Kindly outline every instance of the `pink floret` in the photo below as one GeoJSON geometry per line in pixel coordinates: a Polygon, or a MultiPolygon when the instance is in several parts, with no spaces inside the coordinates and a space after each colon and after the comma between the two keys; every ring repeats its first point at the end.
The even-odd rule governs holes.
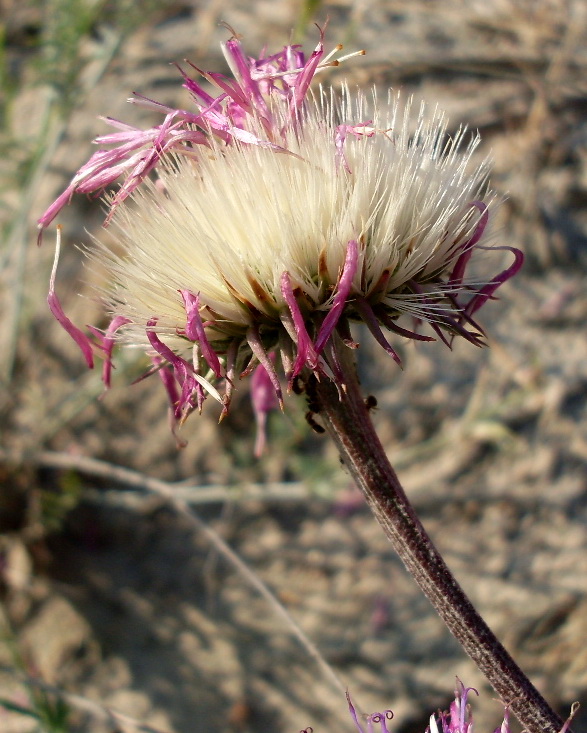
{"type": "Polygon", "coordinates": [[[122,131],[97,137],[94,141],[98,145],[116,147],[97,151],[77,172],[63,193],[59,195],[38,220],[39,242],[43,231],[70,201],[75,193],[99,194],[121,177],[125,177],[121,187],[109,203],[110,209],[105,224],[109,222],[116,207],[130,195],[157,166],[165,155],[171,152],[193,156],[198,145],[210,145],[210,136],[215,135],[229,145],[232,141],[284,151],[280,144],[284,131],[274,118],[267,96],[276,94],[289,99],[290,124],[295,124],[301,107],[305,100],[310,83],[317,71],[324,53],[323,33],[320,29],[320,42],[307,61],[297,46],[286,46],[278,53],[257,59],[245,55],[239,39],[233,36],[224,46],[225,55],[234,75],[234,80],[216,72],[203,71],[192,65],[197,72],[221,91],[219,97],[212,96],[180,69],[186,87],[198,108],[196,112],[171,108],[145,97],[135,96],[128,101],[166,114],[163,124],[143,131],[116,120],[105,118],[106,123],[122,131]],[[253,132],[260,120],[266,135],[265,140],[253,132]]]}
{"type": "MultiPolygon", "coordinates": [[[[255,457],[259,458],[264,451],[266,443],[266,426],[268,413],[279,408],[279,404],[275,390],[268,373],[263,365],[259,364],[252,374],[250,388],[252,405],[257,427],[257,432],[254,451],[255,457]]],[[[274,361],[274,354],[270,354],[271,361],[274,361]]]]}

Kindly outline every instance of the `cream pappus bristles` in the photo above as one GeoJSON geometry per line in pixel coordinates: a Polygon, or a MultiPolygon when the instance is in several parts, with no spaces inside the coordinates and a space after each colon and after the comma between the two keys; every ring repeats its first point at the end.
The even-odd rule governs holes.
{"type": "Polygon", "coordinates": [[[378,112],[376,95],[369,99],[344,89],[340,103],[324,91],[310,104],[300,129],[289,131],[282,152],[241,143],[228,148],[218,144],[200,154],[197,161],[174,158],[160,172],[162,186],[149,183],[136,191],[133,202],[120,208],[111,225],[125,255],[119,256],[101,246],[93,252],[111,268],[115,283],[110,298],[111,312],[127,316],[134,323],[128,335],[145,341],[145,323],[156,314],[159,332],[173,335],[185,325],[185,310],[179,291],[186,289],[201,294],[201,301],[227,326],[245,329],[251,325],[251,313],[244,304],[252,304],[266,319],[278,321],[285,304],[280,283],[282,274],[288,271],[294,286],[300,287],[316,312],[328,311],[350,240],[359,240],[359,264],[355,269],[349,298],[356,294],[368,299],[385,271],[391,273],[383,293],[377,293],[378,302],[421,317],[421,294],[404,292],[407,283],[415,278],[421,283],[451,268],[459,254],[456,244],[465,242],[475,227],[480,214],[469,203],[487,197],[487,164],[468,170],[478,138],[472,137],[463,151],[464,130],[447,142],[445,118],[437,111],[428,116],[425,107],[412,114],[412,105],[393,98],[378,112]],[[358,119],[369,120],[369,125],[347,134],[339,151],[335,145],[337,129],[358,119]]]}
{"type": "Polygon", "coordinates": [[[104,334],[92,327],[90,339],[63,314],[52,279],[49,304],[60,322],[79,344],[89,365],[95,353],[105,358],[104,381],[110,384],[112,348],[116,342],[144,347],[165,384],[176,419],[182,420],[210,394],[223,401],[225,414],[239,375],[249,375],[259,363],[282,404],[281,370],[290,388],[302,373],[332,379],[344,388],[336,352],[338,342],[356,349],[350,324],[361,320],[388,354],[401,362],[387,334],[423,341],[440,339],[449,346],[457,334],[480,346],[484,336],[473,315],[522,264],[522,254],[508,247],[515,263],[492,277],[472,278],[469,265],[478,253],[488,254],[486,227],[495,196],[488,188],[489,163],[472,164],[479,137],[460,128],[451,138],[444,114],[389,94],[385,100],[344,87],[339,91],[309,88],[315,73],[333,63],[324,49],[322,30],[318,45],[308,57],[296,45],[257,59],[246,55],[236,34],[222,46],[234,78],[192,67],[221,93],[215,98],[181,68],[184,85],[194,100],[193,110],[173,109],[148,98],[132,98],[166,115],[161,125],[143,131],[110,118],[106,121],[118,131],[96,139],[100,147],[38,221],[44,229],[76,192],[95,193],[124,175],[126,179],[107,202],[113,237],[89,246],[90,256],[108,267],[111,281],[102,298],[113,321],[104,334]]]}

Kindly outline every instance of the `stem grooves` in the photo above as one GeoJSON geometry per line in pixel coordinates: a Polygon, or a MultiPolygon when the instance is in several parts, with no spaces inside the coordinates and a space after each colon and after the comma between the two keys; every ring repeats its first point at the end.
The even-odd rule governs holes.
{"type": "Polygon", "coordinates": [[[339,353],[344,375],[346,390],[340,397],[336,385],[326,378],[313,385],[325,424],[336,444],[343,460],[365,497],[400,558],[452,633],[487,678],[504,703],[509,707],[529,733],[560,733],[563,723],[528,679],[477,612],[439,554],[413,509],[386,455],[372,424],[361,394],[352,359],[341,349],[339,353]]]}

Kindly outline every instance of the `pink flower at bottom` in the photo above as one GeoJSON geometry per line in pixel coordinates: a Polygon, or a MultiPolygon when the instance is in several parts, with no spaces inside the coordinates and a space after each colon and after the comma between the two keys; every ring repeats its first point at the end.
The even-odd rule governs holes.
{"type": "MultiPolygon", "coordinates": [[[[449,711],[433,714],[430,718],[430,723],[425,733],[473,733],[473,727],[472,716],[468,699],[470,692],[479,693],[473,688],[465,688],[461,681],[457,679],[457,687],[454,700],[451,704],[449,711]]],[[[394,716],[391,710],[373,713],[365,717],[365,724],[361,721],[347,691],[347,701],[351,717],[359,733],[392,733],[389,723],[393,720],[394,716]]],[[[508,710],[506,706],[503,723],[493,733],[510,733],[508,710]]],[[[299,733],[310,733],[311,729],[307,729],[299,733]]]]}

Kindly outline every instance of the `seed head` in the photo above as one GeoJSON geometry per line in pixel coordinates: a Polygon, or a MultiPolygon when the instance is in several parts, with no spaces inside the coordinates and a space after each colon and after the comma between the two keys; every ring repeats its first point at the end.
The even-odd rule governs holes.
{"type": "Polygon", "coordinates": [[[115,148],[96,152],[38,223],[44,228],[74,193],[101,190],[122,174],[126,176],[119,190],[107,200],[114,245],[95,241],[87,251],[108,268],[112,280],[104,301],[113,323],[105,335],[93,330],[95,341],[90,343],[61,310],[52,281],[49,304],[60,321],[82,347],[89,363],[96,348],[106,356],[104,378],[108,384],[113,341],[145,347],[167,388],[176,418],[181,421],[211,393],[227,410],[236,379],[260,368],[282,404],[280,370],[291,387],[301,373],[332,379],[345,388],[334,342],[356,349],[350,325],[361,320],[388,354],[400,363],[391,341],[399,336],[427,342],[438,337],[449,346],[457,334],[480,346],[484,336],[474,317],[478,309],[521,267],[522,254],[509,247],[515,262],[497,275],[479,278],[469,275],[471,259],[487,253],[485,230],[495,197],[488,187],[488,164],[472,165],[471,157],[480,140],[462,129],[450,138],[444,115],[390,95],[382,102],[375,93],[308,88],[316,72],[334,62],[324,54],[322,39],[308,60],[295,45],[259,59],[245,57],[237,37],[228,41],[224,50],[234,78],[195,69],[221,92],[214,98],[182,70],[184,84],[194,99],[195,111],[172,109],[143,98],[130,100],[157,108],[167,116],[161,126],[143,132],[109,119],[121,131],[95,141],[115,148]]]}

